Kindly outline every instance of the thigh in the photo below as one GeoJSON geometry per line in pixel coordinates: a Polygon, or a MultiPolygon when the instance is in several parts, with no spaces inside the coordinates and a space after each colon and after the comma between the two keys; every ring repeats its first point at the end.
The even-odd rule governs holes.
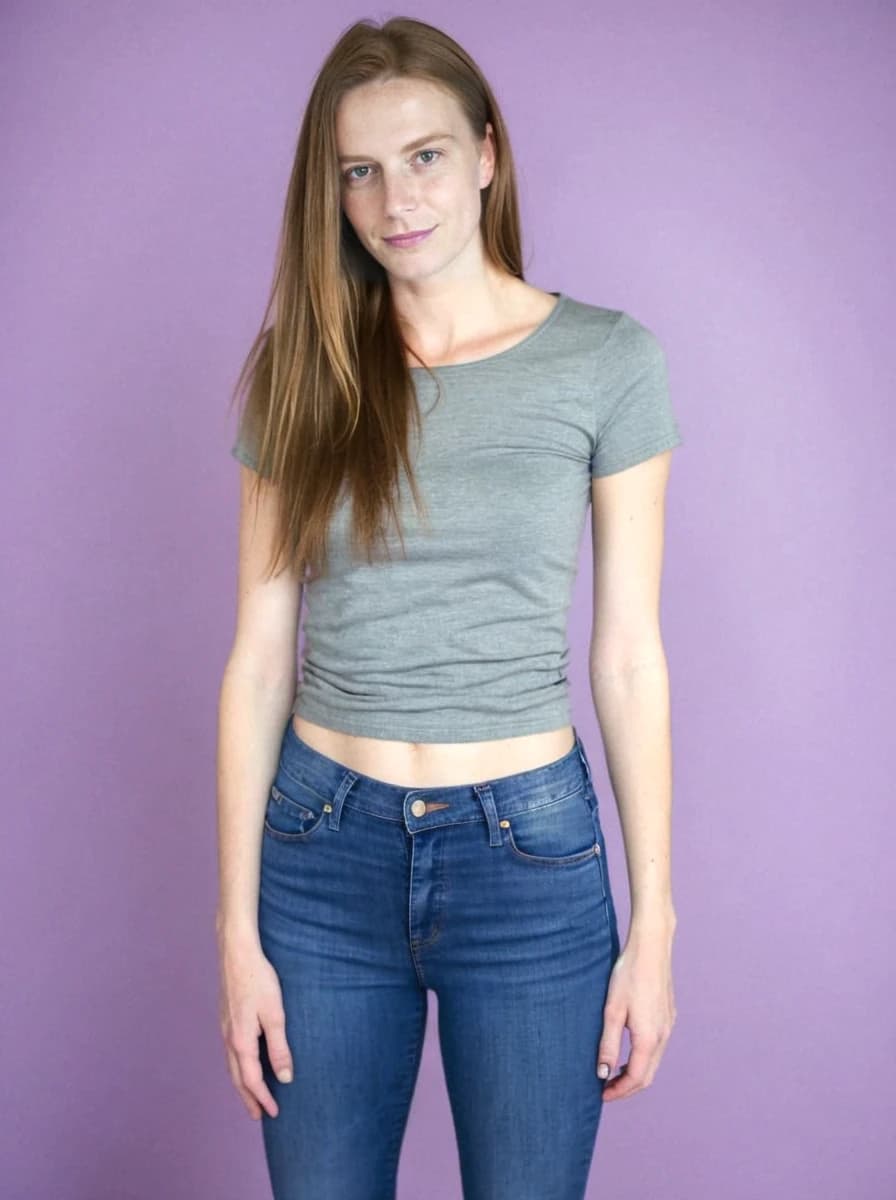
{"type": "Polygon", "coordinates": [[[393,1200],[399,1153],[418,1072],[426,1024],[427,996],[416,975],[404,935],[406,924],[406,852],[402,828],[343,804],[337,829],[332,827],[323,806],[332,798],[317,795],[279,771],[269,800],[262,850],[259,927],[263,949],[278,974],[283,995],[287,1037],[294,1060],[294,1081],[281,1085],[272,1072],[263,1035],[259,1042],[264,1077],[281,1110],[276,1118],[262,1114],[264,1144],[274,1200],[393,1200]]]}
{"type": "Polygon", "coordinates": [[[465,1200],[580,1200],[584,1196],[602,1109],[603,1081],[596,1076],[597,1057],[610,974],[618,952],[616,923],[605,865],[605,844],[590,783],[538,815],[510,821],[502,846],[489,846],[485,837],[457,839],[452,903],[431,977],[438,1000],[439,1033],[445,1074],[457,1134],[465,1200]]]}

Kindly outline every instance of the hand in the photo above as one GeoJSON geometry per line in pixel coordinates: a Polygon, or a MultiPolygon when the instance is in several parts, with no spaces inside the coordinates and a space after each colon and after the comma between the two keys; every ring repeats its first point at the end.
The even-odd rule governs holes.
{"type": "Polygon", "coordinates": [[[261,1118],[263,1108],[272,1117],[278,1116],[279,1108],[264,1080],[259,1053],[259,1036],[264,1033],[269,1058],[279,1081],[291,1082],[293,1065],[285,1031],[285,1017],[279,978],[256,940],[243,938],[235,940],[220,936],[221,994],[220,1020],[230,1076],[251,1117],[257,1120],[261,1118]]]}
{"type": "Polygon", "coordinates": [[[608,1079],[616,1067],[621,1051],[623,1029],[628,1025],[631,1045],[629,1062],[622,1066],[618,1075],[604,1086],[603,1099],[609,1101],[625,1098],[652,1084],[676,1019],[671,966],[671,942],[675,927],[661,926],[653,928],[632,927],[625,947],[613,967],[604,1015],[604,1027],[598,1052],[597,1064],[599,1077],[601,1064],[609,1064],[608,1079]]]}

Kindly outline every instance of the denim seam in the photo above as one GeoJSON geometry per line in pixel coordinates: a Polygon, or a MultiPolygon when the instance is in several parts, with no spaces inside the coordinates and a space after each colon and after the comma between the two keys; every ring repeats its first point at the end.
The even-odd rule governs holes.
{"type": "Polygon", "coordinates": [[[283,802],[287,808],[292,807],[300,811],[307,817],[313,817],[318,814],[314,810],[291,797],[278,788],[276,784],[272,784],[272,793],[278,802],[283,802]]]}
{"type": "Polygon", "coordinates": [[[508,836],[505,845],[517,856],[523,860],[537,865],[550,866],[560,868],[572,865],[585,860],[590,856],[599,857],[595,852],[595,842],[587,849],[568,856],[549,857],[529,854],[517,846],[513,836],[512,826],[507,829],[508,836]]]}
{"type": "MultiPolygon", "coordinates": [[[[578,783],[573,789],[558,797],[550,799],[543,804],[504,812],[498,814],[500,819],[508,818],[532,812],[539,812],[551,806],[568,800],[577,794],[583,793],[587,790],[583,783],[578,783]]],[[[392,821],[398,824],[404,824],[403,817],[393,818],[374,811],[358,803],[350,803],[347,799],[343,806],[381,820],[392,821]]],[[[454,825],[465,825],[477,823],[482,820],[482,816],[478,815],[473,817],[451,821],[442,821],[438,823],[439,828],[454,825]]],[[[424,791],[427,789],[411,789],[415,791],[424,791]]],[[[438,789],[429,789],[433,791],[438,789]]]]}
{"type": "Polygon", "coordinates": [[[291,771],[285,763],[281,762],[278,765],[278,771],[287,777],[299,787],[305,789],[318,798],[324,803],[329,803],[332,798],[321,793],[315,788],[308,783],[306,779],[301,778],[291,771]]]}
{"type": "Polygon", "coordinates": [[[604,860],[603,846],[601,846],[601,852],[596,857],[599,865],[605,917],[608,928],[612,926],[609,908],[608,889],[609,885],[608,880],[608,874],[604,860]]]}
{"type": "Polygon", "coordinates": [[[319,828],[323,822],[324,814],[322,813],[315,823],[309,829],[302,832],[287,833],[276,829],[271,826],[266,817],[264,823],[264,830],[268,835],[281,841],[290,842],[305,842],[309,840],[319,828]]]}

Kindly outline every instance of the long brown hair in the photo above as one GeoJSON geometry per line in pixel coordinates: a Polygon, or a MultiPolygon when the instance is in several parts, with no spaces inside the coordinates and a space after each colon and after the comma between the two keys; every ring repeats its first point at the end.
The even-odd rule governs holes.
{"type": "Polygon", "coordinates": [[[342,210],[336,139],[336,112],[343,95],[356,85],[396,77],[416,78],[437,84],[454,94],[477,140],[485,139],[487,121],[493,126],[496,158],[493,177],[485,190],[480,227],[486,256],[497,268],[523,279],[516,177],[506,128],[491,89],[473,59],[446,33],[420,20],[395,16],[379,26],[367,18],[351,25],[334,45],[316,77],[304,115],[286,197],[273,283],[261,326],[238,377],[234,399],[249,385],[239,424],[257,460],[257,474],[279,488],[279,532],[268,575],[290,561],[300,576],[327,571],[327,527],[344,486],[352,501],[351,543],[370,559],[376,542],[386,542],[387,516],[392,516],[404,547],[399,514],[399,466],[404,468],[418,513],[422,504],[407,446],[412,421],[419,433],[420,413],[385,270],[362,245],[342,210]]]}

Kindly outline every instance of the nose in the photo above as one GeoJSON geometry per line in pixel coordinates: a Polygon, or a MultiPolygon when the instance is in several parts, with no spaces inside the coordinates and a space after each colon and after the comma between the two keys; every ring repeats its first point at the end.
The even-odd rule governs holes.
{"type": "Polygon", "coordinates": [[[400,217],[414,210],[417,206],[416,183],[411,179],[400,174],[393,176],[385,176],[383,184],[383,201],[385,215],[389,217],[400,217]]]}

